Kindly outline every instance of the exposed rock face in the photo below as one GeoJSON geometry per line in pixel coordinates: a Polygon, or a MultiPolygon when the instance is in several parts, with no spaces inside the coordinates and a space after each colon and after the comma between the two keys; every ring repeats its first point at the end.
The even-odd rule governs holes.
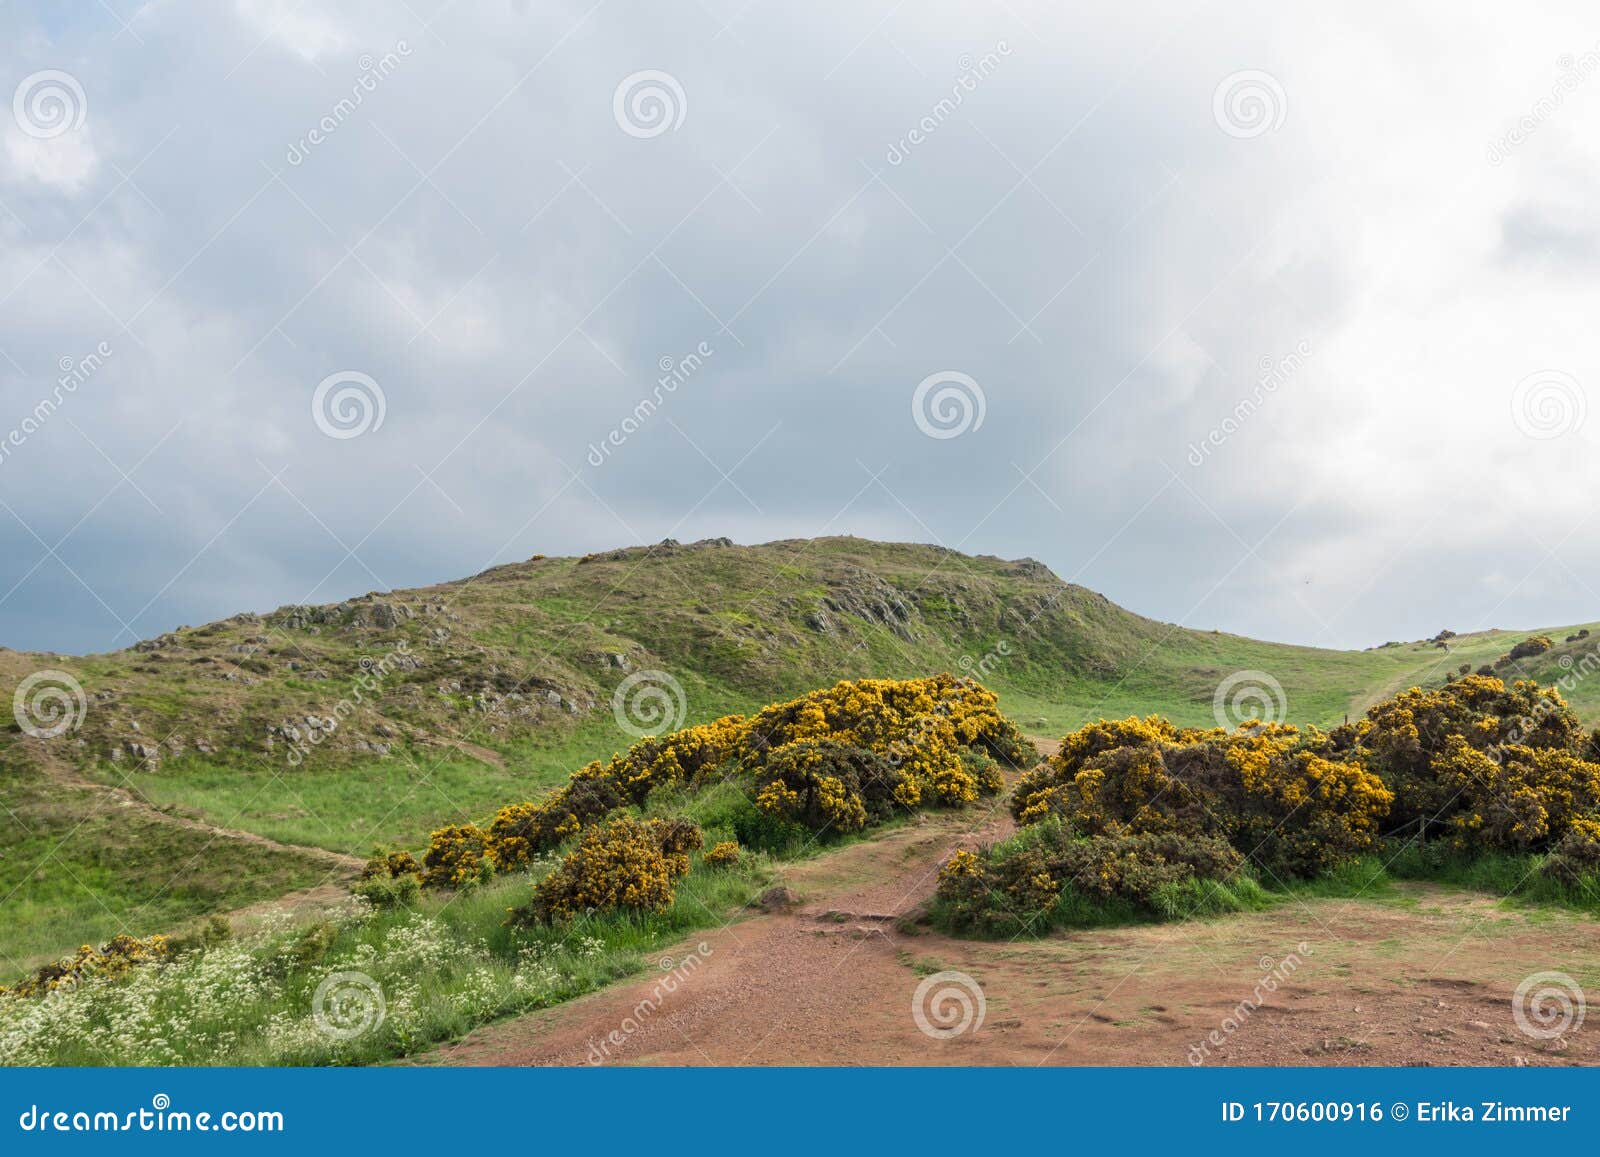
{"type": "Polygon", "coordinates": [[[1021,577],[1043,580],[1049,580],[1056,577],[1052,571],[1042,563],[1030,558],[1024,558],[1015,561],[1013,565],[1008,569],[1008,573],[1021,577]]]}
{"type": "Polygon", "coordinates": [[[281,608],[269,617],[271,625],[282,628],[315,631],[322,626],[343,626],[389,630],[397,628],[418,614],[431,615],[445,612],[445,606],[425,604],[416,606],[403,602],[378,598],[371,594],[340,603],[323,606],[289,606],[281,608]]]}
{"type": "Polygon", "coordinates": [[[807,614],[804,621],[806,626],[810,629],[824,635],[831,635],[835,633],[835,626],[823,608],[819,607],[817,609],[807,614]]]}
{"type": "Polygon", "coordinates": [[[392,629],[411,616],[410,609],[403,604],[382,602],[371,605],[369,621],[371,625],[383,629],[392,629]]]}
{"type": "MultiPolygon", "coordinates": [[[[822,607],[837,614],[850,615],[885,626],[903,640],[912,641],[916,634],[912,625],[921,618],[919,611],[901,595],[897,589],[879,576],[859,568],[852,568],[843,580],[831,585],[830,593],[822,598],[822,607]]],[[[807,626],[824,634],[832,634],[832,625],[824,611],[819,609],[806,618],[807,626]]]]}

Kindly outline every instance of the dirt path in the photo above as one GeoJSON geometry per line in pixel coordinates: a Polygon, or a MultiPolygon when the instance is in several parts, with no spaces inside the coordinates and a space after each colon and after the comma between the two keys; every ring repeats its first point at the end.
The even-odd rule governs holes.
{"type": "Polygon", "coordinates": [[[467,741],[443,736],[434,735],[427,737],[426,741],[455,749],[472,758],[504,771],[507,767],[504,757],[492,749],[467,741]]]}
{"type": "Polygon", "coordinates": [[[1600,1035],[1580,1026],[1548,1039],[1521,1030],[1513,1010],[1513,989],[1531,974],[1556,970],[1600,993],[1600,924],[1562,913],[1499,909],[1490,899],[1423,886],[1404,886],[1380,900],[1317,900],[1224,919],[1052,935],[1041,940],[1000,943],[954,940],[902,920],[932,893],[937,869],[954,848],[1000,837],[1008,828],[1003,816],[976,821],[937,817],[794,867],[785,876],[803,901],[790,913],[757,916],[699,936],[666,952],[679,971],[641,976],[560,1008],[487,1027],[425,1058],[424,1063],[498,1065],[1071,1064],[1600,1064],[1600,1035]],[[945,970],[967,975],[934,982],[923,1016],[932,1028],[960,1023],[960,998],[983,1005],[982,1022],[942,1040],[919,1029],[912,1003],[922,978],[945,970]]]}
{"type": "Polygon", "coordinates": [[[699,960],[680,987],[642,1018],[636,1007],[657,993],[663,974],[646,975],[548,1012],[489,1027],[426,1059],[455,1064],[590,1064],[594,1048],[610,1061],[685,1064],[915,1063],[916,1056],[888,1053],[878,1034],[896,1012],[909,1023],[909,998],[917,977],[899,958],[900,944],[920,941],[896,931],[894,918],[912,911],[932,891],[938,867],[956,848],[1002,837],[1010,820],[1002,814],[964,825],[945,818],[925,821],[789,868],[784,879],[803,899],[790,914],[760,916],[705,933],[663,955],[675,961],[696,955],[699,960]],[[640,1025],[619,1047],[605,1039],[626,1020],[640,1025]]]}

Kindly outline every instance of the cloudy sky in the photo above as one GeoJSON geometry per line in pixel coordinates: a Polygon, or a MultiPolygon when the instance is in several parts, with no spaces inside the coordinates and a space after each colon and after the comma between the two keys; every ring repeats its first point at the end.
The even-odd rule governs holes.
{"type": "Polygon", "coordinates": [[[1125,4],[1088,16],[1045,1],[778,4],[767,0],[489,0],[10,3],[1,6],[0,243],[0,644],[71,652],[117,648],[185,622],[463,576],[497,561],[721,534],[744,542],[845,532],[1039,560],[1154,618],[1302,643],[1355,647],[1437,632],[1600,618],[1600,278],[1600,20],[1591,4],[1542,5],[1507,21],[1498,5],[1367,4],[1300,13],[1281,5],[1125,4]]]}

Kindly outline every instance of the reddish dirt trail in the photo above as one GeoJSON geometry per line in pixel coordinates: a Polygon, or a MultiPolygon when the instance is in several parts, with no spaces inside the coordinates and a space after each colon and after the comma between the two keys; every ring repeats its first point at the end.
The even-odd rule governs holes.
{"type": "Polygon", "coordinates": [[[913,910],[931,894],[938,868],[956,848],[1003,836],[1010,820],[1002,813],[975,823],[929,820],[790,868],[784,881],[803,896],[791,913],[759,916],[704,933],[662,955],[678,961],[706,946],[675,992],[661,993],[664,974],[645,975],[553,1010],[485,1028],[426,1059],[435,1063],[500,1065],[613,1063],[720,1064],[924,1063],[923,1046],[930,1044],[910,1020],[910,995],[918,978],[900,958],[902,943],[915,947],[923,938],[897,932],[893,918],[913,910]],[[660,1006],[641,1012],[640,1002],[654,999],[660,1006]],[[614,1029],[624,1038],[619,1045],[608,1039],[614,1029]]]}
{"type": "Polygon", "coordinates": [[[1234,917],[1120,929],[1057,933],[1045,939],[1004,943],[955,940],[895,919],[914,912],[933,892],[937,869],[955,848],[1004,836],[1010,821],[1000,815],[932,818],[791,868],[785,879],[803,898],[792,912],[757,916],[696,937],[663,954],[676,962],[697,954],[697,963],[676,973],[646,974],[553,1010],[489,1026],[428,1056],[423,1063],[497,1065],[653,1064],[657,1065],[1206,1064],[1600,1064],[1600,1034],[1578,1026],[1550,1039],[1527,1034],[1513,1015],[1513,989],[1530,974],[1557,970],[1600,993],[1600,923],[1565,914],[1499,909],[1490,898],[1409,885],[1381,900],[1316,900],[1234,917]],[[983,993],[982,1023],[946,1040],[925,1035],[913,1017],[913,996],[923,976],[948,969],[968,974],[983,993]]]}

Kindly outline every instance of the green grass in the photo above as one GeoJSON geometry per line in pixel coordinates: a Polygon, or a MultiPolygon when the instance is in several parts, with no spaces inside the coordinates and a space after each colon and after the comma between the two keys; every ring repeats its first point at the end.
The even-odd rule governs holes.
{"type": "Polygon", "coordinates": [[[1458,853],[1440,845],[1424,847],[1412,842],[1390,853],[1386,870],[1395,879],[1426,881],[1487,894],[1517,905],[1560,909],[1600,916],[1600,876],[1591,876],[1572,884],[1539,872],[1545,857],[1537,854],[1497,852],[1458,853]]]}
{"type": "MultiPolygon", "coordinates": [[[[1192,879],[1159,888],[1149,903],[1137,903],[1120,896],[1106,898],[1086,893],[1068,883],[1054,907],[1018,920],[996,896],[991,928],[977,931],[953,926],[949,910],[937,897],[929,909],[929,921],[953,934],[987,939],[1044,936],[1057,929],[1092,929],[1217,917],[1317,899],[1358,899],[1415,907],[1422,901],[1414,892],[1399,890],[1397,882],[1429,883],[1491,896],[1506,905],[1530,910],[1530,919],[1541,919],[1540,913],[1571,912],[1600,917],[1600,873],[1571,884],[1541,873],[1543,854],[1458,851],[1441,844],[1424,847],[1412,842],[1387,841],[1376,850],[1312,879],[1274,880],[1267,886],[1247,866],[1223,880],[1192,879]]],[[[1029,829],[989,849],[1002,856],[1028,845],[1029,829]]]]}
{"type": "Polygon", "coordinates": [[[93,793],[16,776],[6,786],[9,822],[0,826],[0,929],[0,968],[13,975],[86,942],[101,942],[122,931],[140,935],[173,927],[200,915],[231,909],[319,883],[329,874],[326,865],[291,852],[240,841],[216,841],[205,833],[167,823],[143,810],[112,805],[93,793]]]}
{"type": "MultiPolygon", "coordinates": [[[[84,686],[90,706],[75,739],[47,745],[0,732],[0,766],[56,759],[77,775],[130,786],[158,807],[277,840],[362,855],[375,843],[420,847],[428,831],[444,823],[486,819],[501,805],[537,795],[581,765],[625,747],[630,738],[612,719],[611,694],[627,673],[605,657],[624,653],[630,670],[664,669],[683,687],[686,723],[744,711],[846,678],[921,676],[945,670],[979,674],[1028,733],[1056,737],[1096,718],[1161,713],[1185,725],[1211,725],[1217,685],[1236,671],[1264,670],[1282,686],[1287,720],[1328,726],[1407,685],[1436,683],[1461,664],[1490,663],[1530,632],[1488,632],[1451,639],[1447,651],[1422,641],[1355,652],[1280,645],[1155,622],[1033,566],[914,545],[831,538],[747,547],[698,547],[579,560],[553,558],[508,565],[472,579],[378,596],[414,612],[393,629],[362,625],[359,601],[330,622],[295,626],[270,614],[177,630],[166,647],[75,658],[0,651],[0,690],[45,666],[69,670],[84,686]],[[362,665],[404,643],[415,662],[363,697],[336,739],[294,767],[265,744],[268,726],[332,711],[359,686],[362,665]],[[129,741],[157,744],[171,736],[186,752],[145,767],[109,755],[129,741]],[[435,736],[466,740],[499,753],[503,769],[436,744],[435,736]],[[881,610],[890,595],[908,608],[906,639],[887,626],[881,610]],[[525,694],[521,701],[484,710],[475,697],[485,689],[525,694]],[[828,610],[831,634],[807,624],[825,598],[862,611],[828,610]],[[392,755],[378,760],[353,745],[388,734],[392,755]],[[202,739],[216,754],[195,753],[202,739]]],[[[208,873],[230,881],[187,885],[181,902],[152,898],[142,870],[81,846],[74,859],[85,887],[38,870],[51,841],[33,839],[32,809],[14,777],[0,775],[0,847],[16,851],[0,868],[10,899],[0,906],[0,955],[63,951],[136,914],[143,930],[272,894],[302,876],[238,840],[222,840],[202,858],[208,873]]],[[[165,830],[125,819],[89,830],[136,865],[184,857],[165,830]]],[[[1564,627],[1546,629],[1559,646],[1506,672],[1554,680],[1581,657],[1564,627]]],[[[1590,724],[1600,722],[1600,678],[1587,678],[1568,695],[1590,724]]]]}
{"type": "MultiPolygon", "coordinates": [[[[373,1063],[408,1056],[498,1018],[556,1004],[638,972],[659,970],[661,949],[733,917],[770,876],[767,860],[751,855],[734,869],[692,868],[668,910],[651,914],[615,913],[584,917],[559,927],[508,927],[504,913],[527,897],[534,874],[508,875],[464,894],[426,895],[413,906],[355,912],[292,930],[278,930],[247,942],[197,947],[171,965],[137,969],[127,978],[85,982],[75,991],[42,999],[0,999],[0,1064],[69,1065],[315,1065],[373,1063]],[[382,994],[383,1020],[353,1015],[335,1027],[370,1026],[352,1038],[331,1034],[314,1016],[317,990],[339,974],[359,974],[365,981],[337,983],[374,1011],[382,994]]],[[[698,948],[668,964],[681,980],[705,963],[698,948]]]]}

